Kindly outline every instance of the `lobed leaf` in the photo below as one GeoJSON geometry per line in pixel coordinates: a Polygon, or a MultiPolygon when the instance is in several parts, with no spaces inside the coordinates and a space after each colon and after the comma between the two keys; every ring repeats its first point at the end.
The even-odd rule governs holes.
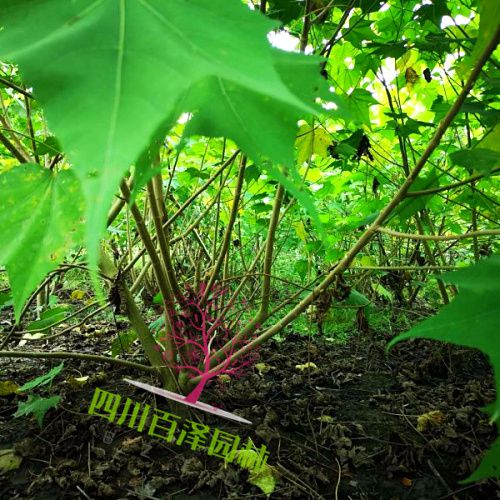
{"type": "Polygon", "coordinates": [[[315,112],[314,108],[297,95],[297,89],[302,88],[301,71],[290,81],[285,82],[278,67],[283,59],[294,60],[300,65],[304,58],[296,54],[279,55],[268,43],[267,34],[277,24],[258,13],[252,12],[242,3],[223,0],[196,0],[172,2],[157,0],[76,0],[64,2],[57,0],[4,0],[0,5],[0,59],[18,64],[26,84],[30,85],[43,107],[50,127],[57,136],[81,180],[87,201],[86,230],[90,264],[95,265],[98,258],[98,241],[105,227],[106,214],[121,177],[146,149],[159,129],[167,130],[182,110],[200,113],[191,126],[191,132],[222,134],[229,131],[229,136],[241,141],[250,156],[272,155],[272,161],[287,161],[291,156],[282,145],[275,153],[267,144],[279,145],[290,134],[287,144],[292,147],[294,132],[291,125],[297,114],[315,112]],[[263,136],[262,129],[268,130],[275,139],[263,136]],[[236,114],[230,112],[236,101],[239,110],[236,114]],[[223,114],[225,126],[217,125],[223,114]],[[260,113],[265,101],[266,117],[260,113]]]}
{"type": "Polygon", "coordinates": [[[11,286],[16,319],[18,319],[23,305],[26,300],[45,276],[60,264],[67,252],[81,241],[82,235],[81,225],[83,221],[84,205],[80,184],[71,170],[54,173],[35,164],[23,164],[0,175],[0,214],[0,261],[7,269],[11,286]]]}

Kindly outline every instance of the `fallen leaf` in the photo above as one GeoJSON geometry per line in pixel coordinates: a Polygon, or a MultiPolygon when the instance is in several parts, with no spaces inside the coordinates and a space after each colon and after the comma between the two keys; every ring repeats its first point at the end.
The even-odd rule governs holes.
{"type": "Polygon", "coordinates": [[[70,295],[71,300],[81,300],[85,297],[86,293],[85,291],[79,290],[73,290],[71,293],[71,297],[70,295]]]}
{"type": "Polygon", "coordinates": [[[317,418],[320,422],[327,423],[332,423],[334,422],[334,418],[328,415],[322,415],[322,416],[317,418]]]}
{"type": "Polygon", "coordinates": [[[413,480],[409,478],[405,477],[404,476],[401,480],[401,484],[406,487],[411,487],[413,483],[413,480]]]}
{"type": "Polygon", "coordinates": [[[89,376],[83,376],[81,377],[69,377],[67,380],[68,385],[73,388],[78,388],[86,384],[89,378],[89,376]]]}
{"type": "Polygon", "coordinates": [[[295,368],[301,371],[303,371],[307,369],[318,369],[317,365],[316,364],[312,362],[310,362],[300,365],[296,365],[296,367],[295,368]]]}
{"type": "Polygon", "coordinates": [[[439,410],[435,410],[421,415],[417,418],[417,430],[422,433],[430,427],[437,427],[443,424],[445,420],[445,415],[439,410]]]}
{"type": "Polygon", "coordinates": [[[270,371],[272,368],[271,366],[267,365],[264,363],[258,363],[254,365],[256,366],[255,367],[258,371],[260,375],[261,375],[270,371]]]}
{"type": "Polygon", "coordinates": [[[257,473],[251,473],[248,479],[248,482],[258,487],[262,490],[265,495],[271,495],[274,491],[276,487],[276,480],[272,470],[270,466],[266,466],[263,470],[257,473]]]}
{"type": "Polygon", "coordinates": [[[8,380],[4,381],[0,381],[0,396],[5,396],[10,395],[16,393],[16,392],[19,387],[15,382],[8,380]]]}
{"type": "Polygon", "coordinates": [[[14,470],[18,469],[22,461],[22,457],[18,456],[13,449],[7,449],[5,450],[0,450],[0,474],[14,470]]]}

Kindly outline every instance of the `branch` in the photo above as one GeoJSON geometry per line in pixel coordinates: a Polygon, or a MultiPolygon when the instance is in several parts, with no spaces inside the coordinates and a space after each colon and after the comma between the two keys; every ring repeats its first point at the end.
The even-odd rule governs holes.
{"type": "MultiPolygon", "coordinates": [[[[171,293],[179,300],[182,296],[177,280],[171,259],[169,239],[168,235],[169,229],[162,229],[162,209],[163,199],[161,191],[161,184],[162,180],[160,175],[149,181],[147,187],[156,234],[165,271],[171,293]],[[160,183],[160,188],[158,185],[158,180],[160,183]]],[[[164,300],[172,301],[173,296],[164,296],[164,300]]]]}
{"type": "Polygon", "coordinates": [[[489,174],[477,174],[468,178],[468,179],[444,186],[423,190],[407,192],[406,197],[412,197],[423,196],[438,193],[449,190],[471,183],[488,175],[491,176],[495,173],[500,173],[500,167],[495,167],[497,168],[492,169],[489,174]]]}
{"type": "Polygon", "coordinates": [[[474,238],[480,236],[485,236],[500,235],[500,230],[489,230],[475,231],[467,233],[461,234],[439,235],[433,235],[417,234],[397,232],[387,228],[380,227],[376,229],[378,232],[386,234],[399,238],[418,240],[441,241],[458,240],[470,238],[474,238]]]}
{"type": "Polygon", "coordinates": [[[27,163],[29,160],[24,156],[23,152],[19,151],[13,143],[1,132],[0,133],[0,141],[13,156],[21,163],[27,163]]]}
{"type": "MultiPolygon", "coordinates": [[[[66,352],[58,351],[50,352],[28,351],[18,352],[20,351],[0,351],[0,357],[15,358],[28,358],[57,359],[79,359],[87,361],[91,361],[118,365],[150,372],[154,371],[157,369],[152,366],[148,366],[133,362],[109,357],[72,352],[66,352]]],[[[164,368],[162,366],[158,368],[164,368]]]]}
{"type": "Polygon", "coordinates": [[[4,84],[5,86],[17,91],[18,92],[29,98],[34,98],[32,94],[14,83],[2,77],[0,77],[0,83],[4,84]]]}
{"type": "MultiPolygon", "coordinates": [[[[238,149],[229,159],[224,162],[221,166],[207,182],[202,186],[182,204],[177,211],[162,227],[165,229],[171,225],[184,211],[186,207],[190,205],[193,201],[209,187],[222,173],[235,159],[240,152],[238,149]]],[[[127,273],[146,252],[145,247],[128,263],[122,271],[122,274],[127,273]]],[[[152,239],[156,242],[156,234],[152,239]]]]}
{"type": "Polygon", "coordinates": [[[237,181],[237,182],[233,196],[233,202],[229,219],[227,224],[221,249],[216,262],[211,272],[210,278],[208,281],[205,292],[203,296],[202,303],[206,301],[217,278],[229,248],[233,228],[238,212],[243,185],[245,172],[247,161],[246,156],[242,156],[241,158],[237,181]]]}

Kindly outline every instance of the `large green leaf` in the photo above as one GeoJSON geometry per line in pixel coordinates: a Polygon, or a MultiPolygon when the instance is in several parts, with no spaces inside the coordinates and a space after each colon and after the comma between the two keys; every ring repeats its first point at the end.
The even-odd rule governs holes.
{"type": "MultiPolygon", "coordinates": [[[[237,81],[216,77],[211,77],[203,80],[191,88],[182,107],[196,111],[193,117],[188,123],[185,132],[185,136],[200,134],[211,136],[224,136],[232,138],[249,155],[257,161],[267,159],[289,166],[294,165],[293,150],[298,120],[302,113],[300,109],[291,107],[285,102],[274,99],[266,93],[247,86],[237,81]]],[[[305,101],[313,103],[314,97],[318,95],[327,96],[326,82],[318,77],[321,59],[273,50],[274,64],[283,82],[290,91],[305,101]]]]}
{"type": "Polygon", "coordinates": [[[346,95],[334,95],[329,99],[336,104],[338,113],[345,122],[347,124],[353,123],[357,125],[365,125],[371,128],[371,123],[369,113],[369,108],[371,105],[378,104],[378,101],[373,97],[371,93],[364,89],[359,88],[346,95]]]}
{"type": "Polygon", "coordinates": [[[476,43],[472,52],[470,55],[465,57],[463,61],[459,64],[457,69],[461,77],[465,77],[470,69],[476,64],[480,56],[498,28],[498,23],[500,16],[500,2],[497,0],[480,0],[480,16],[479,31],[476,43]]]}
{"type": "Polygon", "coordinates": [[[45,311],[40,315],[40,319],[32,322],[25,328],[29,331],[47,329],[65,319],[69,315],[71,308],[67,306],[60,306],[45,311]]]}
{"type": "Polygon", "coordinates": [[[79,183],[71,170],[54,173],[35,164],[26,164],[14,168],[0,175],[0,263],[6,266],[12,290],[15,312],[18,319],[22,305],[43,278],[61,262],[68,251],[81,241],[84,205],[79,183]]]}
{"type": "Polygon", "coordinates": [[[475,170],[481,173],[488,174],[492,168],[500,166],[500,152],[480,147],[477,148],[460,150],[450,154],[450,158],[454,164],[465,167],[471,172],[475,170]]]}
{"type": "MultiPolygon", "coordinates": [[[[417,337],[428,338],[457,344],[479,349],[487,354],[493,366],[497,390],[497,399],[491,407],[491,421],[497,421],[500,417],[500,399],[498,395],[498,390],[500,386],[500,333],[499,329],[500,307],[500,255],[496,255],[478,262],[469,268],[440,276],[443,281],[459,286],[459,294],[452,302],[441,310],[438,315],[424,321],[404,334],[399,335],[390,342],[389,348],[403,340],[417,337]]],[[[476,480],[483,477],[500,476],[500,445],[498,440],[487,453],[480,466],[467,481],[476,480]]]]}
{"type": "MultiPolygon", "coordinates": [[[[406,221],[419,211],[426,207],[427,204],[433,195],[411,197],[405,200],[397,207],[392,216],[398,216],[401,222],[405,222],[406,221]]],[[[409,192],[435,188],[439,186],[439,179],[436,172],[434,170],[425,177],[420,177],[413,183],[409,192]]]]}
{"type": "MultiPolygon", "coordinates": [[[[276,145],[282,138],[282,130],[298,112],[314,112],[314,108],[306,105],[282,79],[267,34],[276,24],[258,13],[250,11],[242,2],[221,0],[180,0],[176,2],[156,0],[77,0],[62,2],[58,0],[4,0],[0,5],[0,58],[17,63],[27,84],[32,86],[45,111],[49,124],[76,168],[87,197],[87,238],[91,263],[97,261],[97,243],[105,224],[105,216],[122,174],[136,161],[160,126],[167,128],[175,120],[179,102],[195,106],[198,112],[212,103],[214,87],[235,85],[251,100],[241,111],[241,120],[246,125],[248,134],[257,134],[263,125],[257,118],[252,101],[267,98],[269,119],[274,127],[278,110],[283,121],[278,125],[276,145]]],[[[280,147],[270,160],[284,163],[289,158],[280,147]]],[[[219,99],[225,97],[225,90],[220,90],[219,99]]],[[[300,87],[299,74],[296,78],[296,87],[300,87]]]]}
{"type": "Polygon", "coordinates": [[[316,154],[324,158],[328,157],[328,148],[331,144],[332,140],[328,132],[323,127],[314,127],[314,128],[307,124],[303,124],[299,129],[296,142],[297,150],[297,161],[299,165],[301,165],[310,160],[312,155],[316,154]]]}

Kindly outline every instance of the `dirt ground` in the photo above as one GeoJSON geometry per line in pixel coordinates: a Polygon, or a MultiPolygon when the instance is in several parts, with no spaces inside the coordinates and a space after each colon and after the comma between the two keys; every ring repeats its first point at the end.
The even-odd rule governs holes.
{"type": "MultiPolygon", "coordinates": [[[[405,342],[386,355],[387,338],[363,339],[356,336],[342,346],[315,337],[309,338],[290,333],[284,343],[272,341],[261,348],[259,364],[238,380],[219,380],[208,386],[201,399],[250,420],[252,425],[243,425],[195,410],[185,417],[241,437],[243,443],[249,436],[258,448],[264,444],[269,452],[268,464],[277,484],[270,499],[468,499],[500,499],[500,482],[492,480],[474,484],[459,484],[478,464],[483,453],[495,438],[496,432],[480,409],[494,398],[491,370],[486,360],[477,352],[424,341],[405,342]]],[[[63,372],[54,381],[50,393],[63,396],[59,407],[48,412],[41,429],[33,418],[13,418],[19,401],[27,400],[25,395],[0,396],[0,450],[13,449],[22,459],[19,469],[0,475],[0,499],[139,498],[144,499],[251,499],[268,498],[259,488],[249,482],[249,471],[208,454],[204,449],[192,451],[189,446],[177,445],[87,413],[96,387],[172,412],[169,401],[126,384],[124,376],[157,385],[155,379],[144,372],[66,359],[63,372]],[[90,376],[82,385],[72,383],[72,377],[90,376]]],[[[103,352],[112,344],[114,325],[98,324],[87,327],[84,334],[69,340],[58,339],[50,345],[50,350],[75,350],[85,353],[103,352]]],[[[20,385],[57,365],[59,360],[0,359],[0,380],[13,380],[20,385]]]]}

